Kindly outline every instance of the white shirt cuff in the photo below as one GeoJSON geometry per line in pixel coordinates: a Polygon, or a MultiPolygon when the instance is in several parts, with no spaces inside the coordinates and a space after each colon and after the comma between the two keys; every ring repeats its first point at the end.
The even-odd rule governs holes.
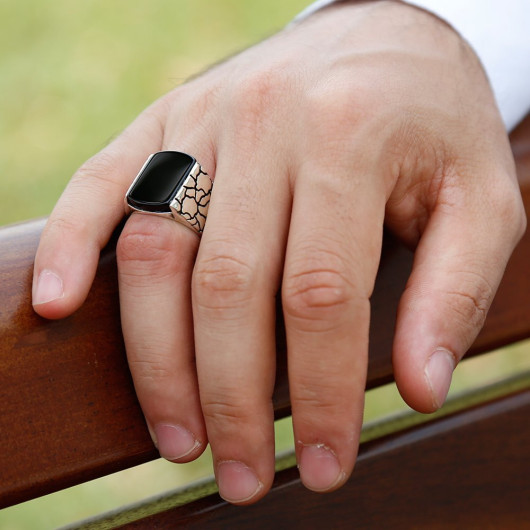
{"type": "MultiPolygon", "coordinates": [[[[449,23],[467,40],[479,57],[489,78],[507,130],[511,130],[530,110],[530,3],[526,0],[450,0],[408,0],[408,3],[428,10],[449,23]]],[[[300,21],[318,10],[335,2],[335,0],[318,0],[303,11],[295,18],[294,22],[300,21]]]]}

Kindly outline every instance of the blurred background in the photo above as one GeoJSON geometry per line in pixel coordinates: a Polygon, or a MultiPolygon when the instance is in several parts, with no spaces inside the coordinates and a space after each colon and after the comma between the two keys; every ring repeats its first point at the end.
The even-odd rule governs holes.
{"type": "MultiPolygon", "coordinates": [[[[270,35],[288,23],[311,0],[162,0],[130,2],[97,0],[44,2],[40,0],[0,0],[0,190],[0,225],[48,215],[70,177],[81,163],[100,149],[152,101],[206,67],[270,35]]],[[[0,511],[0,530],[12,530],[54,528],[190,482],[211,473],[211,461],[208,452],[198,462],[181,466],[159,461],[15,507],[0,511]]],[[[492,355],[477,369],[475,360],[458,370],[452,393],[477,383],[477,377],[490,381],[528,365],[529,344],[525,343],[505,352],[492,355]]],[[[389,386],[367,395],[366,421],[405,407],[394,387],[389,386]]],[[[277,425],[277,447],[280,452],[292,446],[291,426],[288,418],[277,425]]]]}
{"type": "Polygon", "coordinates": [[[91,0],[80,2],[57,0],[52,2],[0,0],[0,225],[48,214],[72,174],[81,163],[101,148],[118,133],[144,108],[155,99],[211,64],[266,37],[285,26],[310,0],[159,0],[138,2],[91,0]]]}

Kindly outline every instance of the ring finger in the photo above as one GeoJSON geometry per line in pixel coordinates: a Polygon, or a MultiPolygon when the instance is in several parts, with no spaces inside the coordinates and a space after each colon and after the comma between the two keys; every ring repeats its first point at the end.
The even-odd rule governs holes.
{"type": "Polygon", "coordinates": [[[342,485],[353,469],[362,419],[368,348],[368,334],[370,311],[369,301],[379,260],[384,209],[384,196],[375,184],[377,172],[358,169],[357,174],[351,175],[351,164],[340,165],[329,161],[323,166],[316,162],[302,170],[296,182],[293,209],[283,282],[282,297],[287,336],[289,381],[297,457],[302,481],[308,488],[317,491],[330,491],[342,485]]]}
{"type": "Polygon", "coordinates": [[[279,281],[290,201],[287,179],[281,180],[285,172],[277,157],[267,156],[265,148],[254,154],[251,161],[242,147],[244,142],[230,141],[228,147],[219,151],[215,188],[208,218],[208,225],[201,242],[192,287],[197,365],[202,408],[214,457],[215,472],[221,496],[231,502],[241,504],[252,502],[264,495],[271,485],[274,473],[274,441],[272,395],[275,371],[275,298],[279,281]]]}

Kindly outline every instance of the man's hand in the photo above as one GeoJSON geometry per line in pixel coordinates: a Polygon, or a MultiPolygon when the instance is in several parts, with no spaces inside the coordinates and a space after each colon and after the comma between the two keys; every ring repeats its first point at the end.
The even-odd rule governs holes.
{"type": "Polygon", "coordinates": [[[508,259],[526,224],[508,141],[486,78],[475,56],[459,36],[437,18],[404,4],[383,2],[334,6],[227,61],[155,102],[120,137],[79,169],[48,220],[35,261],[34,310],[48,318],[63,318],[82,305],[94,277],[100,249],[123,217],[123,195],[150,152],[169,149],[191,153],[216,180],[203,239],[181,224],[152,216],[132,214],[121,235],[117,248],[123,332],[133,379],[151,434],[163,457],[181,463],[195,459],[210,441],[221,496],[240,505],[256,501],[271,487],[274,471],[272,395],[275,369],[275,296],[280,286],[287,334],[290,387],[297,456],[303,483],[314,491],[330,491],[343,485],[353,469],[361,427],[367,359],[370,300],[380,256],[383,222],[416,251],[414,267],[400,305],[394,344],[395,376],[402,395],[416,409],[427,413],[443,405],[453,370],[480,330],[508,259]]]}

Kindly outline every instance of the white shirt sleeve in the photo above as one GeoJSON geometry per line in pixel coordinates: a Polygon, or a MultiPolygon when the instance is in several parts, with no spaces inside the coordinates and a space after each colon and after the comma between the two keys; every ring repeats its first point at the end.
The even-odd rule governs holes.
{"type": "MultiPolygon", "coordinates": [[[[452,25],[471,45],[481,60],[489,78],[507,130],[511,130],[530,110],[530,1],[523,0],[406,0],[411,4],[428,10],[452,25]]],[[[335,0],[318,0],[296,16],[294,22],[301,20],[318,10],[335,2],[335,0]]]]}

